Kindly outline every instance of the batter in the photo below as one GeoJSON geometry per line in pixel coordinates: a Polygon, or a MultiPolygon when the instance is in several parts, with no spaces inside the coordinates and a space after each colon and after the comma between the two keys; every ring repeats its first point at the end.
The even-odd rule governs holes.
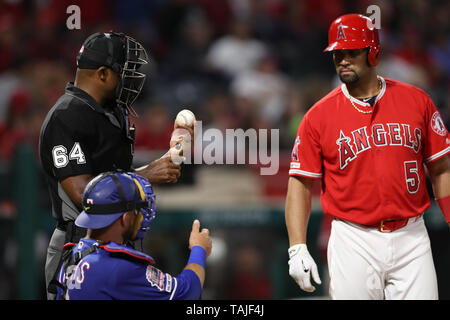
{"type": "Polygon", "coordinates": [[[304,291],[312,292],[316,289],[311,283],[311,276],[316,283],[321,283],[317,267],[307,248],[306,235],[311,206],[311,187],[313,179],[321,179],[321,202],[324,213],[333,216],[332,228],[328,246],[328,264],[330,276],[330,298],[335,299],[438,299],[437,280],[428,236],[422,215],[431,206],[426,186],[426,168],[429,174],[435,196],[447,222],[450,222],[450,159],[450,136],[435,105],[427,94],[419,88],[377,75],[376,70],[380,49],[377,29],[370,28],[370,19],[361,15],[350,14],[339,17],[331,25],[329,31],[329,46],[324,50],[331,52],[337,73],[343,83],[319,101],[309,110],[300,124],[292,153],[285,215],[290,244],[289,253],[289,273],[304,291]]]}

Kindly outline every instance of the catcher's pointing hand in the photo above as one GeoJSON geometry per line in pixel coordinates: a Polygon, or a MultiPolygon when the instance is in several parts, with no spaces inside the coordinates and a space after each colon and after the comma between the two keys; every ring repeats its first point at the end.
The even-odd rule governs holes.
{"type": "Polygon", "coordinates": [[[313,280],[318,284],[321,284],[321,281],[318,272],[317,266],[307,249],[306,244],[298,244],[289,248],[288,252],[290,260],[288,261],[289,267],[289,273],[291,277],[295,280],[302,290],[309,292],[315,292],[315,287],[311,283],[310,277],[312,276],[313,280]]]}
{"type": "Polygon", "coordinates": [[[200,221],[196,219],[193,223],[192,228],[192,229],[189,240],[189,247],[190,249],[195,246],[200,246],[204,248],[206,252],[207,257],[210,255],[212,247],[212,241],[209,235],[209,230],[205,228],[203,228],[200,232],[200,221]]]}

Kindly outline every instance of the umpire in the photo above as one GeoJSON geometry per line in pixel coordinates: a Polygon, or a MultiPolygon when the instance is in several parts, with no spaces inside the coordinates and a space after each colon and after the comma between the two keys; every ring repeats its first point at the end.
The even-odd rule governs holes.
{"type": "MultiPolygon", "coordinates": [[[[75,81],[67,84],[65,92],[48,113],[41,129],[39,145],[40,159],[48,185],[52,206],[52,214],[57,223],[48,248],[45,269],[47,297],[52,299],[57,289],[50,284],[60,264],[62,248],[65,243],[76,242],[85,235],[86,229],[75,226],[74,221],[81,212],[83,191],[90,180],[100,173],[113,170],[134,171],[132,165],[135,131],[134,125],[130,127],[129,114],[137,116],[131,106],[141,92],[146,76],[138,71],[141,66],[148,63],[147,53],[141,44],[125,34],[112,32],[108,33],[96,33],[88,37],[83,44],[77,56],[77,67],[75,81]]],[[[136,171],[153,184],[176,182],[180,175],[181,166],[172,162],[170,157],[163,157],[136,171]]]]}

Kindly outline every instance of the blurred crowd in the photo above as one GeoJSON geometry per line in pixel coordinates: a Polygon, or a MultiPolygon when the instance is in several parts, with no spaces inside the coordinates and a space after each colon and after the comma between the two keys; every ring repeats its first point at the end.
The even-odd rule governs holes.
{"type": "MultiPolygon", "coordinates": [[[[133,106],[141,117],[131,119],[137,125],[136,151],[165,151],[169,143],[174,117],[179,110],[189,107],[206,126],[220,129],[231,128],[280,129],[280,147],[288,152],[291,148],[300,122],[306,111],[319,99],[339,84],[329,54],[321,53],[327,45],[328,29],[331,22],[340,15],[353,12],[365,14],[369,5],[379,5],[381,12],[381,29],[382,55],[378,70],[380,75],[415,85],[425,90],[437,105],[448,128],[450,127],[450,25],[449,21],[450,1],[443,0],[246,0],[0,0],[0,174],[7,174],[13,159],[15,147],[21,143],[30,143],[37,153],[40,128],[47,113],[64,91],[67,82],[74,80],[76,66],[75,58],[84,40],[93,32],[114,30],[126,33],[141,42],[150,54],[151,63],[144,68],[147,78],[143,93],[133,106]],[[81,29],[68,30],[66,22],[70,14],[65,9],[74,3],[81,8],[81,29]]],[[[3,187],[0,193],[0,212],[6,210],[7,193],[3,187]]],[[[270,297],[269,289],[264,287],[265,297],[270,297]]],[[[241,256],[250,258],[243,247],[241,256]]]]}
{"type": "Polygon", "coordinates": [[[133,120],[138,128],[137,149],[166,149],[174,115],[184,107],[191,108],[204,125],[217,128],[280,128],[280,147],[289,150],[302,116],[312,104],[338,84],[330,57],[322,52],[327,43],[327,33],[330,22],[343,13],[353,12],[366,13],[368,5],[375,4],[381,8],[381,38],[383,50],[379,71],[381,75],[417,85],[429,93],[440,110],[448,126],[450,116],[449,81],[450,69],[449,2],[436,0],[355,1],[335,0],[129,0],[125,1],[51,0],[34,1],[2,0],[0,4],[0,158],[3,163],[10,161],[16,144],[27,140],[37,145],[40,127],[46,114],[63,92],[67,82],[74,79],[76,55],[84,39],[93,32],[114,30],[124,32],[141,41],[150,53],[151,63],[145,71],[148,75],[144,92],[135,105],[141,117],[133,120]],[[81,10],[81,29],[67,30],[66,21],[70,14],[65,11],[70,4],[77,4],[81,10]]]}

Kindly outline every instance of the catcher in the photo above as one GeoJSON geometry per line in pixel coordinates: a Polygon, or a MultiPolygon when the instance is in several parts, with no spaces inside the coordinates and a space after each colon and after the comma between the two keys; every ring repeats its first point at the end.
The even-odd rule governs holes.
{"type": "Polygon", "coordinates": [[[185,268],[178,276],[174,277],[154,267],[155,262],[153,258],[127,245],[128,242],[144,238],[155,215],[155,198],[151,185],[148,180],[132,172],[107,172],[97,176],[87,185],[83,195],[83,211],[75,221],[76,226],[87,228],[87,235],[78,242],[66,244],[63,259],[63,264],[59,272],[58,279],[57,299],[86,300],[96,299],[107,300],[111,299],[118,300],[143,299],[160,300],[185,299],[191,300],[200,298],[205,277],[205,267],[206,259],[211,252],[212,245],[208,229],[200,229],[200,221],[194,220],[189,240],[190,256],[185,268]]]}

